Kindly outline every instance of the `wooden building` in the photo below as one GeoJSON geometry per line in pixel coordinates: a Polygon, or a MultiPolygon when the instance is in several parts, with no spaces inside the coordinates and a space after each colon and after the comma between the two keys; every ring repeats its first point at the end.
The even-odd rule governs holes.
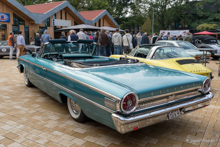
{"type": "Polygon", "coordinates": [[[71,26],[79,24],[84,24],[100,26],[120,27],[106,10],[100,10],[88,12],[89,11],[81,12],[79,13],[69,2],[65,1],[61,1],[49,3],[33,5],[23,6],[15,0],[0,0],[0,40],[7,40],[8,35],[12,30],[16,35],[20,29],[23,33],[25,38],[26,43],[29,44],[32,38],[33,40],[37,32],[42,33],[47,29],[51,38],[58,38],[60,35],[60,33],[55,30],[64,27],[71,26]]]}

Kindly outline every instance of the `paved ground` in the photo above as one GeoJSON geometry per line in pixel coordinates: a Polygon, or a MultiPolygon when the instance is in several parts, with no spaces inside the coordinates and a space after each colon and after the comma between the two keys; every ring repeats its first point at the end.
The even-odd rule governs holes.
{"type": "Polygon", "coordinates": [[[180,146],[187,147],[196,146],[209,147],[220,147],[220,95],[220,77],[217,76],[218,66],[214,63],[218,61],[212,61],[208,66],[213,72],[215,77],[212,83],[212,90],[214,97],[210,106],[192,113],[180,117],[172,120],[167,121],[142,129],[138,131],[122,135],[111,129],[103,125],[92,120],[86,123],[82,124],[75,122],[70,116],[65,105],[61,104],[38,89],[36,88],[27,88],[23,82],[23,74],[19,74],[16,68],[17,64],[17,60],[0,59],[0,146],[18,147],[21,146],[49,146],[53,147],[60,146],[82,146],[86,147],[107,146],[111,147],[126,146],[153,146],[157,147],[159,146],[176,147],[180,146]]]}

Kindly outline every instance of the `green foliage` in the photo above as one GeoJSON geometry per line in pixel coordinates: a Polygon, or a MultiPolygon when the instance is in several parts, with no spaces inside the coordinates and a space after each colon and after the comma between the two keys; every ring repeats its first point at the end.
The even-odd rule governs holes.
{"type": "Polygon", "coordinates": [[[197,30],[215,30],[217,26],[216,24],[209,24],[205,23],[200,25],[197,27],[197,30]]]}
{"type": "Polygon", "coordinates": [[[195,1],[196,0],[192,1],[187,5],[188,8],[192,8],[187,10],[193,17],[190,18],[191,24],[191,28],[195,28],[194,29],[201,24],[205,23],[210,24],[216,24],[216,28],[220,28],[220,1],[218,0],[207,0],[195,1]]]}
{"type": "Polygon", "coordinates": [[[152,30],[152,25],[151,21],[149,17],[147,17],[146,21],[144,23],[141,27],[143,32],[148,32],[146,33],[151,34],[152,30]]]}

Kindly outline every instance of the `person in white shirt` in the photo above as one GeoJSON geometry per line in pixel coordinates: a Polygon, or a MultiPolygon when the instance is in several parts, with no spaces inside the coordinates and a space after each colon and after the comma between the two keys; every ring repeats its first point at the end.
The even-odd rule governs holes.
{"type": "Polygon", "coordinates": [[[81,39],[86,40],[86,36],[84,32],[83,33],[83,29],[80,29],[80,30],[77,34],[80,40],[81,39]]]}
{"type": "Polygon", "coordinates": [[[125,35],[123,37],[123,50],[124,54],[129,54],[131,50],[130,47],[131,42],[132,44],[132,35],[130,34],[128,29],[125,29],[125,35]]]}
{"type": "Polygon", "coordinates": [[[27,49],[26,46],[22,31],[19,31],[19,36],[17,38],[17,47],[18,45],[17,58],[18,58],[26,53],[23,51],[24,48],[27,49]]]}
{"type": "Polygon", "coordinates": [[[114,54],[122,54],[122,48],[121,50],[122,42],[122,38],[120,32],[119,34],[119,30],[117,27],[116,31],[112,36],[112,42],[114,45],[114,54]]]}

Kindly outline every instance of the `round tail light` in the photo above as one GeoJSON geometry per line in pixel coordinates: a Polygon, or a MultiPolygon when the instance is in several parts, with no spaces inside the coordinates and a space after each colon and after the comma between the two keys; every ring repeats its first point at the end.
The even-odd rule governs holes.
{"type": "Polygon", "coordinates": [[[211,79],[208,78],[204,80],[202,87],[202,93],[204,93],[204,94],[209,92],[210,90],[211,83],[211,79]]]}
{"type": "Polygon", "coordinates": [[[126,114],[128,114],[134,111],[135,111],[136,108],[138,103],[138,96],[134,93],[129,93],[125,95],[121,102],[121,107],[122,111],[126,114]]]}

